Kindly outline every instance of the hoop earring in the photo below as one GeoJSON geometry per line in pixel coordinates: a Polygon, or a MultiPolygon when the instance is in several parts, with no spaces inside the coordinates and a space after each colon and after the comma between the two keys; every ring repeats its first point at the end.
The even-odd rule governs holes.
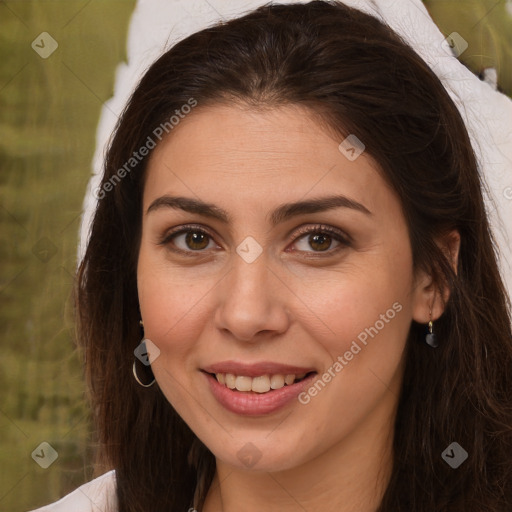
{"type": "Polygon", "coordinates": [[[428,332],[425,337],[425,341],[429,346],[433,348],[437,348],[439,345],[436,335],[433,331],[432,311],[430,308],[430,320],[428,324],[428,332]]]}
{"type": "Polygon", "coordinates": [[[132,370],[133,374],[136,381],[139,385],[145,388],[151,387],[155,382],[156,381],[154,377],[153,376],[153,380],[148,384],[145,384],[141,382],[141,381],[138,377],[136,369],[136,363],[135,359],[133,363],[132,370]]]}
{"type": "MultiPolygon", "coordinates": [[[[137,383],[141,386],[145,388],[151,387],[155,383],[155,379],[152,373],[151,368],[148,369],[151,374],[153,378],[151,382],[147,384],[143,383],[138,376],[136,366],[136,361],[141,357],[148,357],[148,366],[149,364],[149,357],[147,351],[144,335],[143,334],[143,338],[141,342],[134,351],[136,357],[135,358],[132,367],[132,372],[135,379],[137,383]]],[[[143,323],[141,319],[139,323],[142,329],[143,327],[143,323]]]]}

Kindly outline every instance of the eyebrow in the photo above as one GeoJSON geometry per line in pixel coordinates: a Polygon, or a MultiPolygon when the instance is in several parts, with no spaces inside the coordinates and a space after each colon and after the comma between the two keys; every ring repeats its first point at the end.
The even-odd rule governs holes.
{"type": "MultiPolygon", "coordinates": [[[[291,218],[299,215],[323,212],[337,208],[347,208],[355,210],[370,216],[373,215],[364,205],[343,195],[333,195],[309,200],[283,204],[276,208],[270,215],[271,224],[274,226],[291,218]]],[[[148,208],[146,214],[165,208],[180,209],[190,213],[193,213],[218,220],[224,223],[229,223],[232,217],[223,209],[213,204],[204,202],[196,199],[177,196],[164,195],[154,200],[148,208]]]]}

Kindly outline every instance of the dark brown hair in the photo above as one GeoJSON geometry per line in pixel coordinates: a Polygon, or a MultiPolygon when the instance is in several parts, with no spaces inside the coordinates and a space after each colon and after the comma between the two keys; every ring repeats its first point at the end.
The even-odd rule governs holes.
{"type": "MultiPolygon", "coordinates": [[[[316,1],[306,4],[264,6],[243,17],[197,32],[172,47],[149,68],[137,87],[119,121],[106,158],[102,185],[106,184],[154,132],[157,127],[193,98],[198,112],[206,105],[225,102],[266,109],[288,104],[305,106],[341,137],[354,133],[366,146],[366,152],[379,164],[382,174],[398,194],[409,229],[414,265],[431,273],[439,287],[448,286],[451,292],[444,314],[435,324],[440,347],[434,350],[418,340],[426,327],[412,322],[407,343],[405,375],[395,425],[393,472],[378,512],[510,512],[512,508],[512,344],[508,299],[497,268],[495,249],[484,206],[481,179],[468,135],[458,110],[429,66],[387,26],[370,16],[336,2],[316,1]],[[434,240],[453,229],[462,235],[456,274],[434,240]],[[440,456],[454,440],[468,452],[469,458],[455,471],[440,456]]],[[[216,466],[214,456],[184,423],[156,385],[144,390],[132,377],[133,351],[140,341],[136,270],[141,227],[141,203],[146,156],[99,201],[77,283],[78,336],[86,357],[86,370],[98,440],[98,468],[116,468],[120,512],[185,511],[192,506],[195,487],[200,483],[198,509],[202,505],[216,466]]]]}

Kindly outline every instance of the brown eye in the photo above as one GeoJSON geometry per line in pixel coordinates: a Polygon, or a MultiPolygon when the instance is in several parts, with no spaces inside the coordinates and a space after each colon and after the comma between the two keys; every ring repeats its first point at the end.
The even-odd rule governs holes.
{"type": "Polygon", "coordinates": [[[313,234],[309,235],[308,240],[310,247],[316,251],[324,251],[329,249],[332,243],[332,237],[324,233],[313,234]]]}
{"type": "Polygon", "coordinates": [[[206,233],[195,231],[190,231],[186,233],[185,242],[188,248],[192,250],[200,250],[204,249],[208,246],[209,242],[209,237],[206,233]]]}
{"type": "Polygon", "coordinates": [[[192,227],[186,228],[186,227],[170,233],[165,236],[160,243],[160,244],[168,247],[169,249],[179,253],[188,253],[189,255],[195,252],[205,252],[205,249],[212,249],[217,247],[211,235],[201,229],[192,227]]]}
{"type": "Polygon", "coordinates": [[[317,225],[304,227],[300,229],[293,245],[295,251],[305,253],[315,254],[324,253],[326,255],[331,255],[342,249],[350,247],[350,240],[346,234],[336,228],[324,225],[317,225]]]}

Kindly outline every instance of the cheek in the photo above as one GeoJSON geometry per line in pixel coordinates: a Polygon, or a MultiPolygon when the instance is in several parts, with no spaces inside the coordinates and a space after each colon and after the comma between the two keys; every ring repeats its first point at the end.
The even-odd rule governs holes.
{"type": "Polygon", "coordinates": [[[412,274],[412,263],[406,253],[399,258],[368,258],[368,263],[336,270],[317,272],[309,278],[305,275],[296,280],[295,294],[303,301],[309,311],[310,321],[305,323],[309,328],[312,339],[322,337],[331,356],[337,355],[350,349],[352,341],[358,340],[362,343],[378,335],[380,339],[396,340],[399,335],[407,332],[410,322],[412,274]]]}
{"type": "MultiPolygon", "coordinates": [[[[324,272],[322,278],[313,281],[303,280],[298,294],[308,298],[308,308],[312,313],[309,321],[304,321],[301,326],[307,328],[312,352],[322,346],[324,353],[324,374],[319,375],[314,387],[308,389],[301,399],[304,404],[311,402],[312,410],[328,415],[329,411],[343,406],[352,411],[351,418],[362,416],[378,404],[383,392],[396,385],[411,320],[411,305],[412,261],[405,250],[401,256],[394,255],[368,265],[355,266],[340,273],[324,272]]],[[[342,421],[339,428],[349,427],[342,421]]]]}
{"type": "Polygon", "coordinates": [[[329,300],[321,299],[322,294],[310,295],[311,309],[317,313],[302,323],[302,328],[306,326],[311,346],[306,349],[318,354],[320,345],[323,350],[323,372],[298,399],[305,409],[302,415],[304,428],[307,433],[303,439],[305,443],[318,443],[318,439],[323,439],[321,445],[325,448],[335,440],[349,434],[354,427],[372,411],[376,411],[393,396],[399,394],[401,364],[410,323],[409,291],[407,287],[408,277],[393,279],[378,271],[374,273],[367,269],[366,273],[347,275],[337,282],[325,280],[324,289],[328,288],[329,300]],[[325,418],[325,421],[319,422],[314,431],[305,425],[313,418],[325,418]]]}
{"type": "Polygon", "coordinates": [[[152,258],[148,251],[142,249],[139,258],[137,282],[140,308],[142,317],[144,321],[144,331],[145,337],[151,339],[159,348],[164,360],[173,366],[187,354],[193,347],[191,340],[197,339],[201,330],[204,326],[209,291],[215,283],[205,279],[194,278],[190,275],[191,269],[176,269],[156,258],[152,258]]]}
{"type": "Polygon", "coordinates": [[[191,393],[189,387],[182,386],[197,369],[193,364],[196,345],[204,326],[208,296],[208,289],[212,287],[188,278],[186,272],[172,271],[168,265],[156,262],[152,265],[147,265],[142,252],[139,262],[138,287],[141,312],[144,323],[144,335],[154,343],[160,351],[159,356],[152,364],[152,370],[159,387],[167,399],[185,420],[193,422],[193,418],[189,418],[191,393]]]}

